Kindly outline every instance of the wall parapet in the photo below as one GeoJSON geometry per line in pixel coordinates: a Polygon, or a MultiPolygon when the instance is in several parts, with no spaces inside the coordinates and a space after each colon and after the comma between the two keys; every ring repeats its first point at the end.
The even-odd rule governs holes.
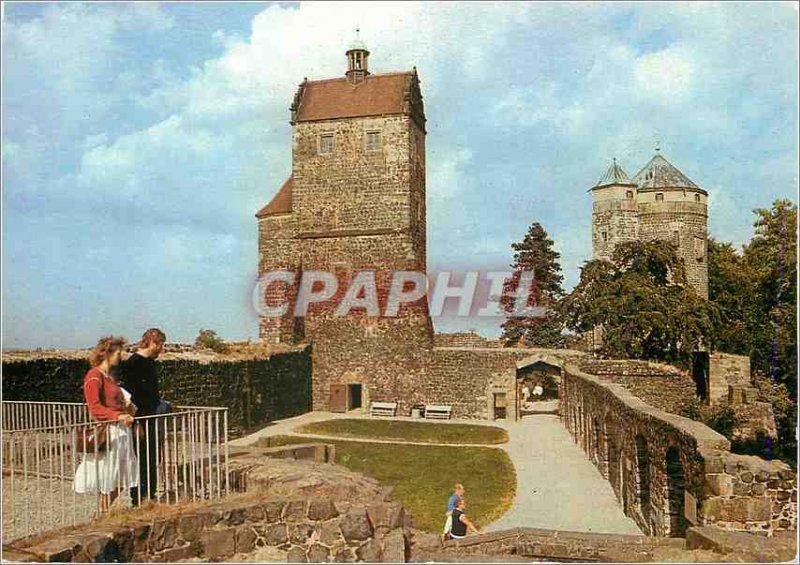
{"type": "MultiPolygon", "coordinates": [[[[169,358],[157,361],[161,394],[175,405],[224,406],[229,408],[229,423],[231,435],[238,436],[248,429],[264,424],[269,421],[302,414],[311,409],[311,353],[309,345],[292,351],[277,353],[265,358],[225,359],[169,358]]],[[[4,400],[83,402],[83,379],[90,366],[85,355],[73,352],[67,355],[48,354],[27,359],[2,360],[2,391],[4,400]]]]}
{"type": "Polygon", "coordinates": [[[362,562],[404,562],[410,533],[410,516],[400,504],[378,501],[365,505],[343,505],[327,497],[295,498],[270,497],[256,499],[246,496],[218,503],[199,504],[168,515],[147,516],[141,511],[118,524],[112,516],[107,523],[92,524],[80,529],[55,532],[46,537],[24,540],[4,546],[4,554],[13,556],[17,561],[63,562],[171,562],[200,557],[214,562],[240,554],[250,553],[261,547],[274,547],[286,552],[287,562],[362,562]]]}
{"type": "Polygon", "coordinates": [[[786,463],[730,453],[730,442],[723,436],[703,424],[647,404],[623,386],[584,372],[573,362],[564,365],[561,389],[561,418],[575,440],[609,481],[626,514],[647,534],[661,536],[683,536],[690,525],[716,525],[729,530],[757,532],[767,534],[796,527],[796,475],[786,463]]]}

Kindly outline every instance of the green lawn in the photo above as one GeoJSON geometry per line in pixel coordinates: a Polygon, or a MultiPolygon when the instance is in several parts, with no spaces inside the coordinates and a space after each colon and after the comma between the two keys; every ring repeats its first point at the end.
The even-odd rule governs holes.
{"type": "Polygon", "coordinates": [[[308,424],[296,429],[297,432],[310,434],[333,435],[341,437],[389,440],[400,440],[412,442],[458,444],[484,444],[488,445],[506,443],[509,437],[505,430],[497,427],[465,424],[439,424],[422,422],[366,419],[339,419],[308,424]]]}
{"type": "MultiPolygon", "coordinates": [[[[515,494],[516,484],[515,470],[509,456],[501,449],[487,447],[429,446],[386,444],[337,440],[319,440],[336,445],[336,463],[374,478],[384,485],[394,487],[390,498],[402,503],[413,516],[415,527],[432,532],[440,532],[443,525],[447,499],[452,492],[453,483],[460,482],[464,484],[466,491],[467,513],[479,528],[499,517],[511,506],[515,494]]],[[[294,436],[275,436],[268,439],[270,446],[309,442],[309,438],[294,436]]]]}

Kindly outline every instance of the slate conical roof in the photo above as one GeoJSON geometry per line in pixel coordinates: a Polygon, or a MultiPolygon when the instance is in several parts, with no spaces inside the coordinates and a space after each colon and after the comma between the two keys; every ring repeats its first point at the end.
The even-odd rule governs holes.
{"type": "Polygon", "coordinates": [[[641,189],[672,188],[682,188],[701,189],[684,174],[665,159],[660,153],[657,153],[635,176],[633,180],[641,189]]]}
{"type": "Polygon", "coordinates": [[[619,164],[618,164],[615,158],[604,176],[596,183],[595,188],[617,184],[628,185],[634,184],[619,164]]]}

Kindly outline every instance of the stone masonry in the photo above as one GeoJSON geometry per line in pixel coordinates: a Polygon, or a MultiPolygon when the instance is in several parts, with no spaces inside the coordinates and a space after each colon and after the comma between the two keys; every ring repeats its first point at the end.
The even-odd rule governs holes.
{"type": "Polygon", "coordinates": [[[675,243],[678,255],[684,261],[688,282],[701,297],[708,298],[707,233],[707,192],[693,182],[664,158],[661,154],[657,153],[632,180],[615,160],[604,176],[591,189],[593,200],[592,233],[593,258],[610,260],[616,245],[626,241],[666,240],[675,243]]]}
{"type": "Polygon", "coordinates": [[[726,438],[702,424],[648,405],[621,386],[585,371],[595,371],[601,363],[568,363],[563,368],[561,384],[561,419],[574,438],[611,484],[627,515],[633,518],[646,534],[660,536],[683,537],[689,527],[713,525],[728,530],[752,532],[767,535],[797,528],[797,475],[786,463],[730,453],[730,443],[726,438]]]}

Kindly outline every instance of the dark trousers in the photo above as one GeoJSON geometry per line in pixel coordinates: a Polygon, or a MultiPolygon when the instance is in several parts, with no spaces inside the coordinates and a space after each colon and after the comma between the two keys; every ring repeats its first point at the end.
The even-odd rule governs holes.
{"type": "Polygon", "coordinates": [[[135,443],[139,466],[139,486],[130,489],[130,494],[133,506],[138,506],[142,500],[154,499],[157,488],[157,475],[158,459],[162,458],[161,454],[163,447],[163,423],[158,435],[158,443],[157,441],[156,426],[160,419],[149,418],[136,424],[139,428],[136,433],[135,443]]]}

